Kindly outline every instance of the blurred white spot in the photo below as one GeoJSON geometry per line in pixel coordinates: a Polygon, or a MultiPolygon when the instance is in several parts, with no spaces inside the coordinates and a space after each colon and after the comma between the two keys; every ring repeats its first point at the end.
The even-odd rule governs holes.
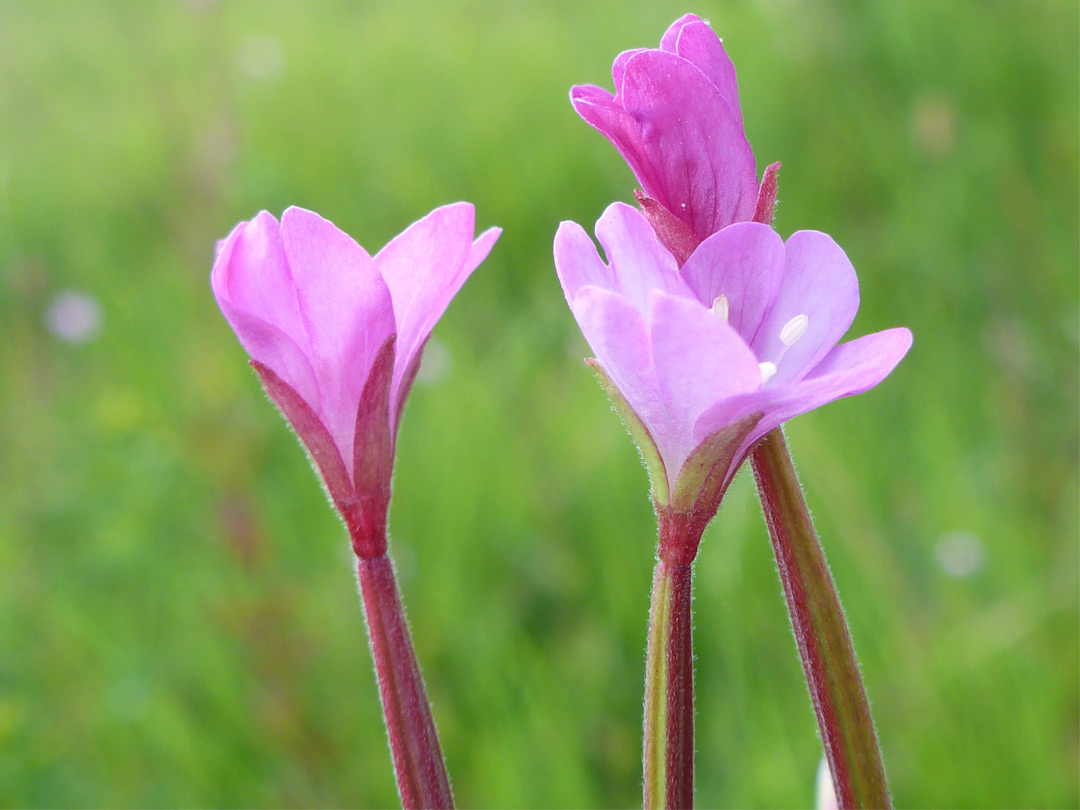
{"type": "Polygon", "coordinates": [[[450,371],[452,366],[450,355],[444,344],[434,339],[429,339],[424,350],[420,366],[416,378],[416,383],[423,385],[434,383],[446,376],[450,371]]]}
{"type": "Polygon", "coordinates": [[[283,57],[280,42],[277,38],[264,34],[245,36],[240,42],[236,54],[236,63],[240,71],[249,78],[255,80],[265,80],[275,76],[281,72],[283,65],[283,57]]]}
{"type": "Polygon", "coordinates": [[[826,757],[822,756],[817,772],[815,796],[815,810],[838,810],[838,803],[826,757]]]}
{"type": "Polygon", "coordinates": [[[44,319],[47,329],[58,339],[74,344],[84,344],[90,342],[99,335],[102,325],[102,317],[100,305],[89,294],[68,290],[64,290],[57,294],[47,308],[44,319]]]}
{"type": "Polygon", "coordinates": [[[944,571],[949,575],[956,578],[966,578],[977,572],[983,566],[984,558],[982,546],[979,540],[972,534],[964,532],[952,532],[944,535],[939,541],[935,552],[938,561],[944,571]]]}

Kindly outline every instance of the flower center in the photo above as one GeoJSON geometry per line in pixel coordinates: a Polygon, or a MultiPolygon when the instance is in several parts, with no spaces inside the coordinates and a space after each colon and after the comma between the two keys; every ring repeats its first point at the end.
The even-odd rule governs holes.
{"type": "Polygon", "coordinates": [[[782,348],[773,362],[763,362],[759,364],[761,371],[763,385],[775,375],[779,364],[789,348],[804,336],[808,328],[809,320],[805,314],[799,314],[787,321],[781,330],[780,335],[782,348]]]}
{"type": "Polygon", "coordinates": [[[715,298],[711,309],[712,313],[721,319],[725,323],[729,321],[729,301],[725,295],[721,295],[715,298]]]}
{"type": "MultiPolygon", "coordinates": [[[[804,336],[808,328],[809,320],[806,314],[798,314],[786,322],[780,333],[782,348],[774,361],[759,362],[762,386],[767,382],[777,373],[778,365],[789,348],[804,336]]],[[[711,308],[711,312],[726,323],[729,322],[730,306],[727,296],[722,294],[715,298],[711,308]]]]}

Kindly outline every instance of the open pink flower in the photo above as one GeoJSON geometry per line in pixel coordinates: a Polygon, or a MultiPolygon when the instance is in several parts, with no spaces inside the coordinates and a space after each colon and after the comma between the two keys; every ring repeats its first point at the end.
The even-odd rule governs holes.
{"type": "Polygon", "coordinates": [[[605,265],[587,233],[574,222],[562,222],[554,242],[555,264],[570,307],[594,353],[601,375],[634,434],[649,466],[658,507],[691,512],[708,523],[726,487],[749,450],[766,433],[788,419],[833,400],[868,390],[886,377],[906,353],[913,339],[906,328],[891,329],[837,345],[859,308],[857,277],[844,252],[825,233],[798,231],[785,242],[768,226],[750,222],[733,224],[703,241],[680,269],[641,213],[623,203],[614,203],[597,222],[596,234],[609,260],[605,265]]]}
{"type": "Polygon", "coordinates": [[[327,220],[308,210],[289,207],[279,222],[265,210],[249,222],[241,222],[219,246],[210,280],[220,308],[249,354],[265,388],[308,450],[361,556],[375,556],[385,549],[385,522],[397,426],[428,335],[458,289],[489,252],[501,231],[494,227],[474,239],[474,208],[463,202],[438,208],[398,235],[373,258],[359,244],[327,220]]]}
{"type": "Polygon", "coordinates": [[[770,209],[775,198],[775,165],[770,167],[759,189],[754,156],[744,131],[734,66],[709,24],[689,13],[672,24],[662,38],[659,49],[638,49],[620,53],[613,65],[614,94],[592,84],[572,87],[571,102],[583,119],[610,140],[630,166],[646,194],[639,200],[666,245],[682,260],[677,246],[684,226],[699,241],[731,223],[753,219],[759,206],[770,209]]]}

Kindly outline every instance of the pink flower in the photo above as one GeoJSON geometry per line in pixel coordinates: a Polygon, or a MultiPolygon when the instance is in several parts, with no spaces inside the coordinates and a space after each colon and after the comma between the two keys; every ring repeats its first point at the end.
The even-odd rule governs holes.
{"type": "Polygon", "coordinates": [[[666,245],[680,257],[678,230],[685,230],[699,241],[730,224],[753,219],[759,207],[770,209],[775,198],[775,173],[779,165],[770,166],[759,189],[753,152],[744,132],[734,66],[710,25],[690,13],[676,21],[663,36],[659,49],[640,49],[622,52],[613,63],[614,94],[591,84],[571,88],[571,103],[582,118],[611,141],[632,169],[645,193],[639,200],[666,245]]]}
{"type": "Polygon", "coordinates": [[[626,204],[614,203],[597,222],[596,233],[609,261],[605,265],[587,233],[574,222],[562,222],[554,242],[555,264],[570,307],[595,354],[598,371],[635,436],[649,466],[658,507],[684,513],[704,528],[742,460],[759,439],[786,420],[841,397],[864,392],[884,379],[906,353],[913,338],[906,328],[891,329],[837,345],[859,308],[856,273],[842,250],[825,233],[798,231],[785,242],[767,225],[749,222],[733,224],[704,240],[680,269],[641,213],[626,204]]]}
{"type": "Polygon", "coordinates": [[[437,208],[396,237],[373,258],[350,237],[314,212],[289,207],[278,221],[264,210],[249,222],[241,222],[219,246],[211,276],[212,289],[223,312],[248,354],[265,388],[306,447],[361,556],[376,556],[385,550],[385,524],[397,426],[427,338],[453,296],[489,252],[501,231],[493,227],[474,240],[474,208],[466,202],[437,208]]]}

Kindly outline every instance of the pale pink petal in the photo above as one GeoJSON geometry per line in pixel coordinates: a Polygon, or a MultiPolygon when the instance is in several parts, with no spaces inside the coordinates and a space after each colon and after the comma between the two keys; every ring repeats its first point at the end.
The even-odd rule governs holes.
{"type": "Polygon", "coordinates": [[[410,364],[450,302],[472,272],[487,255],[501,231],[497,228],[487,231],[474,241],[474,208],[470,203],[461,202],[439,207],[410,226],[385,246],[375,257],[375,263],[390,289],[397,328],[397,350],[390,402],[397,403],[402,384],[410,364]]]}
{"type": "Polygon", "coordinates": [[[318,412],[320,404],[319,390],[312,367],[306,356],[306,338],[295,315],[296,299],[282,254],[272,246],[280,247],[276,220],[264,211],[252,223],[242,222],[219,245],[211,276],[211,286],[219,306],[244,348],[252,358],[269,368],[303,397],[314,411],[318,412]],[[258,289],[259,279],[264,277],[276,291],[278,298],[273,299],[258,289]],[[269,319],[278,317],[294,331],[289,334],[269,319]],[[261,258],[267,260],[265,268],[258,263],[261,258]]]}
{"type": "Polygon", "coordinates": [[[751,344],[761,361],[775,362],[778,370],[768,383],[769,387],[779,387],[799,379],[823,359],[848,329],[858,309],[858,280],[854,269],[841,248],[826,234],[815,231],[801,231],[792,235],[785,244],[786,258],[785,271],[774,303],[755,334],[751,344]],[[785,349],[780,337],[784,326],[800,315],[805,315],[808,320],[805,333],[792,345],[785,349]]]}
{"type": "Polygon", "coordinates": [[[768,432],[789,419],[817,408],[836,399],[862,393],[877,385],[887,377],[909,350],[912,342],[911,332],[905,328],[894,328],[862,337],[833,348],[807,378],[785,386],[764,388],[746,396],[734,398],[707,411],[699,421],[697,433],[703,436],[716,429],[719,424],[726,424],[754,411],[762,411],[764,416],[748,437],[737,455],[737,460],[768,432]]]}
{"type": "Polygon", "coordinates": [[[671,427],[667,404],[662,398],[658,390],[645,319],[625,298],[597,287],[583,287],[570,305],[583,334],[595,354],[597,360],[650,433],[662,454],[664,445],[668,440],[671,427]]]}
{"type": "Polygon", "coordinates": [[[558,276],[568,303],[572,303],[579,290],[585,286],[596,286],[613,292],[616,288],[613,272],[609,266],[603,262],[592,239],[580,225],[572,221],[563,221],[559,226],[554,241],[554,260],[558,276]]]}
{"type": "Polygon", "coordinates": [[[306,346],[307,338],[300,316],[292,277],[286,260],[278,222],[270,213],[263,211],[249,222],[243,222],[236,226],[219,249],[212,273],[212,284],[216,294],[226,293],[233,306],[273,324],[301,346],[306,346]]]}
{"type": "Polygon", "coordinates": [[[640,126],[640,165],[631,164],[644,190],[687,224],[701,240],[734,221],[751,220],[755,210],[758,188],[754,157],[738,116],[711,81],[696,67],[677,55],[661,51],[644,51],[627,61],[619,102],[640,126]]]}
{"type": "Polygon", "coordinates": [[[783,240],[767,225],[745,222],[734,224],[717,232],[702,242],[682,267],[681,272],[689,287],[704,306],[711,308],[721,295],[727,299],[728,322],[750,345],[759,324],[775,298],[784,272],[785,250],[783,240]]]}
{"type": "Polygon", "coordinates": [[[651,292],[660,291],[688,298],[693,295],[680,275],[676,260],[660,242],[651,226],[639,210],[623,203],[614,203],[608,207],[596,224],[596,235],[604,249],[613,272],[615,289],[643,314],[647,311],[651,292]]]}
{"type": "Polygon", "coordinates": [[[700,416],[718,402],[756,390],[760,384],[760,372],[757,360],[747,345],[732,328],[696,301],[654,292],[650,304],[650,335],[657,380],[671,420],[665,443],[660,448],[671,479],[676,480],[683,463],[698,443],[694,430],[700,416]]]}
{"type": "Polygon", "coordinates": [[[357,407],[373,358],[388,336],[394,333],[393,307],[388,289],[370,256],[350,237],[319,215],[299,208],[289,208],[283,213],[281,228],[284,249],[294,281],[300,314],[308,336],[311,360],[321,391],[321,413],[348,466],[352,464],[357,407]]]}

